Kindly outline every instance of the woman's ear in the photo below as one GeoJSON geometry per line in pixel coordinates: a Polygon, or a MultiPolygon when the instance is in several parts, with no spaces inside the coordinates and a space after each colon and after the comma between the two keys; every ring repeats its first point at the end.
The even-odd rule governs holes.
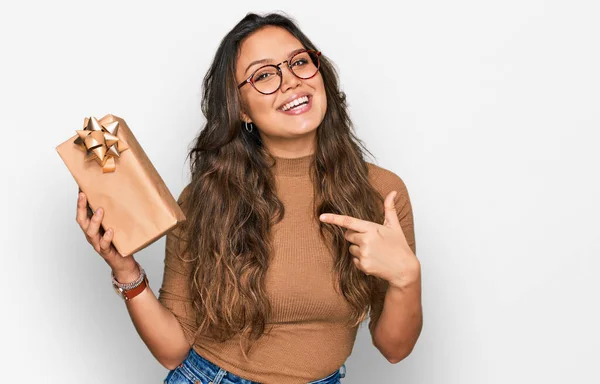
{"type": "Polygon", "coordinates": [[[241,116],[241,120],[244,122],[248,123],[252,123],[252,119],[244,112],[242,111],[240,112],[241,116]]]}

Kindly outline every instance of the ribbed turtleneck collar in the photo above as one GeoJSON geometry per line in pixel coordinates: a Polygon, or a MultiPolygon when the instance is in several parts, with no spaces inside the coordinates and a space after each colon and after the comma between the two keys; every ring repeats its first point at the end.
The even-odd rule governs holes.
{"type": "Polygon", "coordinates": [[[274,175],[285,176],[308,176],[311,163],[314,157],[314,153],[309,155],[293,158],[285,158],[276,156],[272,156],[275,158],[275,164],[273,170],[274,175]]]}

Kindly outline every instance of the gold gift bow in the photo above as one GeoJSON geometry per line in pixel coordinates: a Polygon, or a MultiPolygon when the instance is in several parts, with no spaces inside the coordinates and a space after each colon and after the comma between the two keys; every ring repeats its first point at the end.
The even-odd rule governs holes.
{"type": "Polygon", "coordinates": [[[75,130],[79,137],[75,139],[74,143],[83,151],[86,152],[85,161],[95,160],[102,168],[103,173],[115,172],[116,167],[115,158],[120,157],[120,153],[129,148],[124,141],[116,136],[119,128],[119,122],[115,121],[104,125],[100,124],[96,117],[84,118],[84,130],[75,130]]]}

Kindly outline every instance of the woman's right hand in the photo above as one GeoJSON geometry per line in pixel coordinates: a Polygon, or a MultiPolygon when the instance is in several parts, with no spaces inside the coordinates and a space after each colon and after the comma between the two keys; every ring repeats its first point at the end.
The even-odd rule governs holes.
{"type": "Polygon", "coordinates": [[[90,216],[91,212],[88,213],[87,198],[85,194],[79,190],[76,219],[84,233],[88,242],[92,245],[95,250],[106,262],[111,268],[117,280],[121,283],[126,283],[136,280],[140,272],[134,259],[133,256],[123,257],[116,249],[112,243],[113,236],[114,234],[112,228],[107,229],[102,235],[101,230],[101,224],[103,217],[103,210],[100,206],[94,214],[90,216]]]}

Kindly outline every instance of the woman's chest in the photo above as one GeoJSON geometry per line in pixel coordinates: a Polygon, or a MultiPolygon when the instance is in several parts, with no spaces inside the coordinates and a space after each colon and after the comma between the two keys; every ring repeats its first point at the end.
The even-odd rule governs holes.
{"type": "Polygon", "coordinates": [[[312,201],[304,204],[298,202],[292,205],[286,204],[286,214],[283,220],[272,228],[273,251],[271,257],[266,279],[266,287],[273,309],[273,322],[277,323],[305,321],[328,321],[332,322],[345,321],[350,317],[350,307],[334,286],[334,279],[333,256],[319,233],[319,224],[312,214],[312,201]]]}

